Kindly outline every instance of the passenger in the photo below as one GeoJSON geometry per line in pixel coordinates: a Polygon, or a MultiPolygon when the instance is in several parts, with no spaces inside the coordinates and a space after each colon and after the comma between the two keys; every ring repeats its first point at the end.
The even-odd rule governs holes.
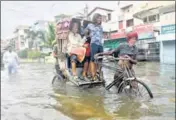
{"type": "Polygon", "coordinates": [[[5,52],[3,57],[3,61],[5,66],[6,67],[4,68],[8,70],[8,74],[15,73],[17,72],[17,68],[19,64],[19,59],[17,53],[13,51],[11,46],[9,46],[8,49],[9,50],[5,52]]]}
{"type": "Polygon", "coordinates": [[[124,77],[126,77],[126,74],[123,74],[124,68],[124,66],[128,67],[131,71],[134,76],[134,72],[132,66],[133,64],[137,64],[136,55],[137,57],[137,52],[138,52],[137,48],[135,44],[138,38],[138,34],[135,32],[131,32],[127,34],[127,43],[122,44],[119,46],[114,50],[102,53],[96,54],[95,57],[102,55],[112,55],[113,53],[117,53],[119,58],[126,58],[129,60],[119,60],[118,64],[118,68],[114,76],[114,79],[118,79],[119,82],[116,84],[118,85],[120,84],[124,77]]]}
{"type": "Polygon", "coordinates": [[[103,52],[103,39],[102,41],[103,35],[103,29],[101,25],[102,20],[102,16],[100,14],[96,13],[93,17],[93,25],[92,23],[88,24],[88,25],[85,32],[88,32],[89,29],[90,33],[91,40],[90,51],[91,55],[90,64],[90,68],[93,82],[95,80],[97,80],[96,73],[96,66],[94,62],[94,56],[95,54],[103,52]]]}
{"type": "Polygon", "coordinates": [[[86,53],[84,61],[84,64],[82,76],[84,78],[81,78],[85,80],[87,77],[88,70],[89,66],[90,58],[90,43],[91,39],[89,35],[89,32],[85,34],[85,40],[86,38],[85,42],[86,41],[84,45],[84,46],[86,49],[86,53]]]}
{"type": "MultiPolygon", "coordinates": [[[[67,51],[71,59],[71,63],[72,69],[73,78],[74,80],[78,80],[78,77],[76,71],[76,63],[79,62],[79,58],[78,54],[80,53],[73,53],[74,50],[80,49],[80,51],[75,51],[78,52],[82,52],[81,49],[82,46],[83,48],[84,41],[81,37],[79,33],[78,35],[78,23],[74,22],[76,23],[72,23],[70,27],[70,34],[69,32],[68,38],[67,51]]],[[[87,51],[85,49],[85,48],[83,50],[87,51]]],[[[81,60],[83,58],[82,56],[81,60]]]]}

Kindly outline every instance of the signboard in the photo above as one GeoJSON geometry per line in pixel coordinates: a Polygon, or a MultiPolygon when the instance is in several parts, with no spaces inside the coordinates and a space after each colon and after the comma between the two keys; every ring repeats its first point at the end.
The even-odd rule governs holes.
{"type": "Polygon", "coordinates": [[[116,32],[118,33],[113,33],[110,35],[110,39],[112,39],[125,38],[126,37],[126,33],[124,32],[116,32]]]}
{"type": "Polygon", "coordinates": [[[138,38],[139,40],[144,39],[152,39],[154,37],[153,32],[147,32],[149,33],[144,33],[138,34],[138,38]]]}
{"type": "Polygon", "coordinates": [[[141,25],[138,25],[133,27],[134,32],[135,31],[139,34],[144,33],[153,32],[154,28],[152,24],[145,24],[141,25]]]}
{"type": "Polygon", "coordinates": [[[154,28],[152,24],[144,24],[142,25],[138,25],[133,27],[133,31],[136,31],[138,34],[138,39],[150,39],[154,37],[154,36],[153,32],[154,28]]]}
{"type": "Polygon", "coordinates": [[[126,33],[131,32],[129,31],[134,31],[138,33],[138,39],[149,39],[153,38],[154,34],[153,33],[154,28],[152,24],[142,24],[144,25],[139,25],[127,28],[126,31],[124,30],[121,31],[116,33],[112,33],[111,35],[111,39],[125,38],[126,37],[126,33]]]}
{"type": "Polygon", "coordinates": [[[161,34],[164,34],[175,33],[175,24],[170,25],[162,26],[161,27],[161,34]]]}

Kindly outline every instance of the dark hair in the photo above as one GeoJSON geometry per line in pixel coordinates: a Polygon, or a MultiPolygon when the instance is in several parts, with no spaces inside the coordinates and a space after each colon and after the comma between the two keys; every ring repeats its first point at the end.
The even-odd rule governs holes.
{"type": "MultiPolygon", "coordinates": [[[[97,19],[98,17],[102,17],[102,15],[98,13],[95,13],[93,17],[92,21],[95,25],[97,23],[97,19]]],[[[101,23],[100,22],[100,24],[101,24],[101,23]]]]}
{"type": "Polygon", "coordinates": [[[77,22],[72,22],[70,25],[70,30],[71,32],[75,23],[76,25],[77,23],[78,27],[79,30],[79,26],[77,22]]]}
{"type": "Polygon", "coordinates": [[[87,39],[86,42],[90,44],[91,40],[91,38],[89,37],[85,38],[87,39]]]}
{"type": "Polygon", "coordinates": [[[8,49],[12,49],[12,46],[10,45],[6,48],[8,49]]]}
{"type": "Polygon", "coordinates": [[[79,20],[74,18],[73,18],[70,23],[69,28],[70,31],[72,31],[73,26],[75,23],[78,24],[78,33],[80,33],[81,29],[81,24],[79,20]]]}

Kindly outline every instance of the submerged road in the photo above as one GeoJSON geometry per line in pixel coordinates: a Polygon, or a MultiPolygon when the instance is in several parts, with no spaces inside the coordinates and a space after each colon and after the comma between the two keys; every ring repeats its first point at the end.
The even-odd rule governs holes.
{"type": "MultiPolygon", "coordinates": [[[[156,62],[152,62],[150,63],[140,63],[135,67],[136,73],[150,88],[154,95],[154,99],[145,102],[141,102],[129,99],[123,96],[118,95],[113,89],[109,92],[102,87],[97,87],[89,89],[83,88],[78,88],[71,86],[63,86],[63,88],[57,88],[57,84],[53,87],[51,84],[51,81],[54,74],[54,69],[53,65],[49,64],[39,64],[35,63],[27,64],[21,64],[18,73],[8,77],[5,71],[1,71],[1,119],[4,120],[131,120],[129,119],[138,120],[175,120],[175,65],[162,65],[156,62]]],[[[105,77],[107,80],[114,76],[111,71],[105,71],[105,77]]]]}

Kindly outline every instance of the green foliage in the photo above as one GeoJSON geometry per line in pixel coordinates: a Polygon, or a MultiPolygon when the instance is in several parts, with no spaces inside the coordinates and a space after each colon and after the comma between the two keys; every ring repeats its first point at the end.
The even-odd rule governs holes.
{"type": "Polygon", "coordinates": [[[42,54],[38,51],[37,51],[32,50],[28,51],[28,58],[31,59],[39,58],[41,55],[42,54]]]}
{"type": "Polygon", "coordinates": [[[34,40],[37,38],[38,34],[38,33],[31,30],[30,29],[27,33],[27,35],[25,39],[29,39],[29,49],[33,49],[32,48],[34,44],[34,40]]]}
{"type": "Polygon", "coordinates": [[[48,26],[47,36],[47,40],[46,44],[51,47],[52,47],[52,44],[55,39],[55,27],[53,23],[49,23],[48,26]]]}
{"type": "Polygon", "coordinates": [[[50,56],[50,53],[41,53],[41,56],[40,57],[50,56]]]}
{"type": "Polygon", "coordinates": [[[23,49],[25,50],[22,50],[18,52],[18,56],[21,58],[27,58],[28,54],[28,49],[23,49]]]}

